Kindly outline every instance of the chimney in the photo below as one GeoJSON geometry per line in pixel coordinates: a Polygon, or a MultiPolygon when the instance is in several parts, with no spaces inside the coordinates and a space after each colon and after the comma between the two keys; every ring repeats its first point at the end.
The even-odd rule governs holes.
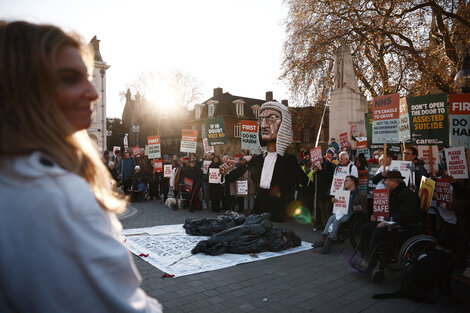
{"type": "Polygon", "coordinates": [[[97,39],[96,35],[95,35],[90,42],[91,43],[94,50],[95,51],[99,51],[99,44],[100,40],[97,39]]]}
{"type": "Polygon", "coordinates": [[[282,100],[281,103],[287,107],[289,107],[288,104],[288,100],[282,100]]]}
{"type": "Polygon", "coordinates": [[[214,88],[214,92],[213,96],[215,97],[219,96],[223,94],[223,89],[219,87],[218,88],[214,88]]]}
{"type": "Polygon", "coordinates": [[[266,101],[273,101],[273,92],[271,91],[267,91],[266,94],[266,101]]]}

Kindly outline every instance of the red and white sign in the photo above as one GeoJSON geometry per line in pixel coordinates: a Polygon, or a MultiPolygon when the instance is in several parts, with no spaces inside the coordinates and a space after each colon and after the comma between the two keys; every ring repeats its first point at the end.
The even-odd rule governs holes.
{"type": "Polygon", "coordinates": [[[430,160],[430,147],[432,147],[433,169],[433,170],[438,171],[439,169],[439,165],[438,167],[439,161],[439,153],[437,144],[432,146],[419,146],[417,147],[418,151],[418,157],[424,161],[424,166],[427,171],[429,171],[431,167],[430,160]]]}
{"type": "Polygon", "coordinates": [[[241,131],[257,133],[258,131],[258,123],[257,121],[243,120],[241,122],[241,131]]]}
{"type": "Polygon", "coordinates": [[[203,170],[202,168],[203,174],[207,174],[208,172],[209,167],[212,162],[211,160],[204,160],[203,163],[203,170]]]}
{"type": "Polygon", "coordinates": [[[345,133],[341,133],[339,136],[340,151],[341,150],[345,149],[343,148],[348,148],[350,145],[348,139],[348,134],[347,132],[345,133]]]}
{"type": "Polygon", "coordinates": [[[203,140],[204,152],[205,154],[210,153],[214,153],[215,149],[214,151],[214,146],[209,145],[208,140],[209,139],[205,138],[203,140]]]}
{"type": "Polygon", "coordinates": [[[434,192],[436,198],[437,206],[442,208],[449,209],[451,208],[451,201],[450,199],[451,195],[451,191],[450,184],[449,180],[441,178],[437,178],[436,180],[436,184],[434,192]]]}
{"type": "Polygon", "coordinates": [[[469,178],[467,165],[465,151],[464,147],[457,147],[445,149],[445,153],[448,173],[448,175],[456,179],[465,179],[469,178]]]}
{"type": "Polygon", "coordinates": [[[170,164],[167,164],[163,165],[164,178],[165,177],[171,177],[172,173],[172,165],[170,164]]]}
{"type": "Polygon", "coordinates": [[[347,215],[348,211],[350,196],[350,191],[346,190],[341,190],[336,193],[335,198],[337,200],[334,204],[333,209],[333,214],[340,213],[343,215],[347,215]]]}
{"type": "Polygon", "coordinates": [[[338,176],[334,176],[333,179],[330,191],[330,195],[331,195],[335,196],[338,191],[340,191],[344,190],[344,185],[345,177],[347,176],[340,175],[338,176]]]}
{"type": "Polygon", "coordinates": [[[373,216],[379,221],[388,219],[389,215],[389,193],[388,189],[375,189],[373,192],[373,216]]]}
{"type": "Polygon", "coordinates": [[[163,171],[163,163],[161,159],[154,159],[154,172],[158,172],[159,173],[163,171]]]}
{"type": "Polygon", "coordinates": [[[120,146],[113,146],[113,155],[116,155],[116,151],[120,151],[120,146]]]}
{"type": "Polygon", "coordinates": [[[143,154],[142,153],[140,146],[139,148],[139,146],[136,146],[131,148],[132,149],[132,153],[134,156],[135,157],[143,154]]]}
{"type": "Polygon", "coordinates": [[[219,169],[217,168],[209,168],[209,183],[215,184],[219,184],[220,183],[219,178],[219,169]]]}
{"type": "Polygon", "coordinates": [[[365,141],[358,141],[356,147],[358,150],[361,149],[366,149],[368,148],[368,144],[366,139],[365,141]]]}
{"type": "Polygon", "coordinates": [[[198,131],[196,130],[191,130],[183,129],[182,132],[181,143],[180,148],[180,152],[192,153],[196,153],[198,131]]]}
{"type": "Polygon", "coordinates": [[[357,125],[352,125],[350,130],[351,134],[355,134],[357,131],[357,125]]]}
{"type": "Polygon", "coordinates": [[[147,138],[147,142],[148,152],[147,154],[149,159],[154,159],[161,158],[161,151],[160,136],[158,135],[154,135],[156,136],[148,136],[147,138]]]}
{"type": "Polygon", "coordinates": [[[312,166],[313,167],[323,163],[323,158],[321,145],[317,147],[310,150],[310,159],[312,166]]]}

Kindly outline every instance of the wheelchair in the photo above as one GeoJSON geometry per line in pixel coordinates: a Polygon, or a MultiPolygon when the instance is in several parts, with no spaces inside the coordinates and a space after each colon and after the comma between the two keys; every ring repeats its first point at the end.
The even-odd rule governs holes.
{"type": "Polygon", "coordinates": [[[419,224],[397,225],[391,225],[385,226],[387,233],[383,241],[377,243],[370,254],[367,260],[363,260],[364,264],[358,264],[355,260],[360,252],[358,245],[350,259],[350,264],[361,272],[367,272],[367,269],[372,269],[371,276],[373,282],[378,283],[382,282],[385,276],[384,273],[386,269],[393,271],[402,271],[416,263],[422,255],[429,253],[437,244],[437,239],[427,233],[428,227],[424,224],[419,224]]]}
{"type": "Polygon", "coordinates": [[[144,182],[140,177],[136,184],[132,183],[129,188],[130,200],[132,202],[141,201],[145,201],[149,199],[149,188],[148,183],[144,182]]]}
{"type": "Polygon", "coordinates": [[[353,248],[357,248],[360,232],[361,227],[366,221],[366,216],[362,214],[355,213],[345,222],[341,224],[338,230],[337,237],[337,243],[343,245],[344,250],[348,238],[353,248]]]}

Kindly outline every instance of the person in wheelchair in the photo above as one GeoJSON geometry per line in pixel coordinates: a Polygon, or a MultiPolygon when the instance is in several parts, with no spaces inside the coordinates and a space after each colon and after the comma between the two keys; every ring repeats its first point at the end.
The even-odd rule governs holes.
{"type": "Polygon", "coordinates": [[[141,169],[139,165],[135,165],[134,172],[130,175],[129,179],[131,180],[131,189],[135,194],[138,198],[142,198],[143,193],[145,192],[147,188],[146,183],[145,176],[141,169]]]}
{"type": "Polygon", "coordinates": [[[398,225],[405,225],[415,223],[419,223],[424,221],[424,212],[420,210],[419,199],[415,192],[408,188],[403,181],[404,178],[399,171],[388,171],[382,175],[385,186],[389,191],[389,216],[388,221],[378,221],[373,214],[371,217],[371,222],[364,224],[361,229],[361,240],[358,249],[361,254],[361,258],[358,263],[352,265],[359,270],[368,271],[372,270],[375,266],[376,260],[373,254],[376,246],[380,243],[386,241],[389,233],[387,225],[393,224],[398,225]]]}
{"type": "MultiPolygon", "coordinates": [[[[349,174],[345,179],[344,186],[345,189],[350,191],[350,197],[348,211],[346,215],[341,216],[334,214],[330,216],[322,234],[322,238],[311,246],[315,248],[323,247],[321,252],[325,254],[329,253],[330,248],[333,243],[337,241],[337,236],[338,230],[341,224],[349,220],[354,215],[360,216],[361,215],[367,216],[367,196],[359,190],[357,189],[358,183],[358,178],[349,174]]],[[[331,198],[333,203],[337,202],[337,198],[331,198]]]]}

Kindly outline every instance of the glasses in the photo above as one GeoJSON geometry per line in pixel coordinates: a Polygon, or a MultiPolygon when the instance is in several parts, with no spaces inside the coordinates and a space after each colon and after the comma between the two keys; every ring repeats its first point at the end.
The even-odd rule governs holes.
{"type": "Polygon", "coordinates": [[[273,114],[272,115],[266,116],[260,116],[259,119],[259,123],[262,124],[263,120],[268,124],[270,125],[274,123],[280,119],[280,117],[273,114]]]}
{"type": "Polygon", "coordinates": [[[411,155],[413,153],[409,152],[405,152],[402,154],[407,155],[411,155]]]}

